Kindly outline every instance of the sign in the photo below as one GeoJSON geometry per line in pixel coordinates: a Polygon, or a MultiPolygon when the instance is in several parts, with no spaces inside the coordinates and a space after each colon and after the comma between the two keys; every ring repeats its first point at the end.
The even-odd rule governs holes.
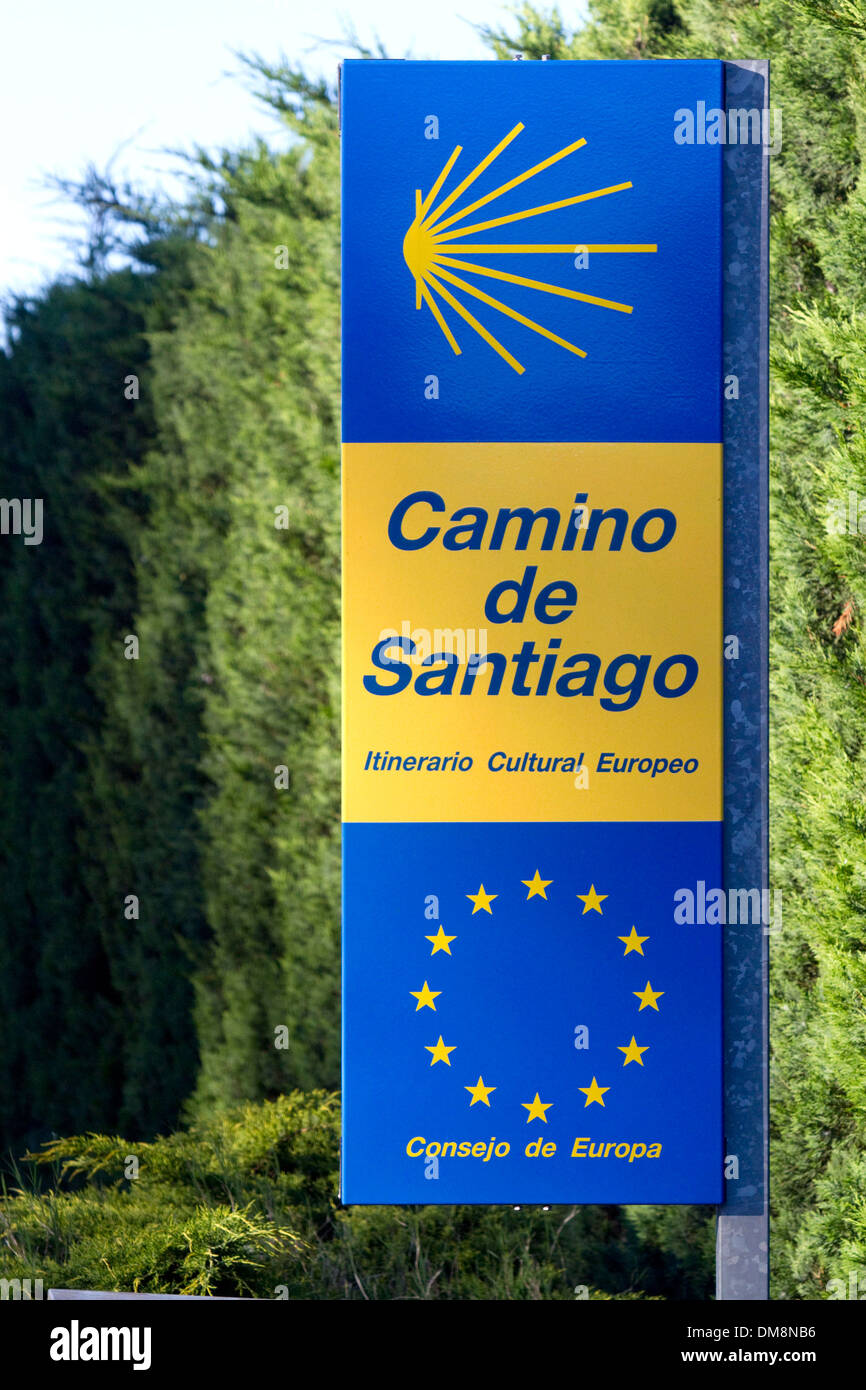
{"type": "Polygon", "coordinates": [[[713,112],[725,113],[720,62],[407,63],[355,60],[342,65],[344,320],[343,434],[344,564],[344,1122],[342,1196],[344,1203],[562,1202],[711,1203],[722,1199],[722,151],[708,136],[713,112]]]}

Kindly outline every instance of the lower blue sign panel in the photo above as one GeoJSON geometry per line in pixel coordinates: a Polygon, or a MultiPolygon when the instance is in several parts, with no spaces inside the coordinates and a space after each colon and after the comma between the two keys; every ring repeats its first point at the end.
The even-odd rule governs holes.
{"type": "Polygon", "coordinates": [[[722,827],[714,823],[532,823],[346,824],[343,829],[344,892],[344,1133],[341,1200],[352,1203],[717,1203],[723,1200],[721,935],[722,827]]]}

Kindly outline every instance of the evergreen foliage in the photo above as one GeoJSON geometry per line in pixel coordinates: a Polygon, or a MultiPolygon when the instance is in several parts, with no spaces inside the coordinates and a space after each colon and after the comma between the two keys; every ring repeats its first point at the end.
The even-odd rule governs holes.
{"type": "Polygon", "coordinates": [[[117,1137],[92,1134],[49,1143],[38,1157],[54,1178],[47,1190],[19,1171],[16,1188],[0,1200],[0,1279],[42,1279],[44,1286],[271,1298],[362,1300],[401,1299],[593,1299],[703,1296],[712,1236],[685,1208],[675,1228],[642,1231],[639,1222],[615,1208],[413,1207],[341,1208],[337,1202],[339,1110],[333,1095],[320,1092],[291,1093],[272,1102],[232,1107],[167,1138],[135,1145],[117,1137]],[[138,1176],[129,1177],[131,1156],[138,1160],[138,1176]]]}
{"type": "Polygon", "coordinates": [[[295,136],[287,152],[254,149],[195,161],[189,208],[162,210],[92,174],[74,193],[94,215],[87,276],[9,310],[10,349],[0,361],[6,495],[43,498],[46,533],[40,548],[7,541],[0,555],[0,621],[3,871],[7,891],[2,923],[0,1132],[8,1144],[34,1143],[50,1132],[114,1123],[141,1138],[173,1125],[195,1087],[202,1104],[277,1094],[288,1086],[338,1083],[338,390],[338,192],[336,115],[330,95],[289,70],[260,68],[265,97],[283,110],[295,136]],[[125,659],[124,638],[138,637],[138,660],[125,659]],[[289,1027],[289,1048],[275,1048],[275,1028],[289,1027]],[[123,393],[130,374],[138,378],[138,398],[123,393]],[[279,766],[287,767],[288,789],[274,787],[279,766]],[[128,266],[110,269],[121,250],[128,266]]]}
{"type": "MultiPolygon", "coordinates": [[[[134,603],[130,540],[142,521],[141,500],[128,483],[129,466],[153,436],[152,413],[146,400],[134,417],[124,406],[123,378],[141,358],[142,334],[152,283],[128,271],[54,286],[37,302],[16,304],[8,318],[12,350],[0,360],[0,437],[3,441],[3,496],[44,499],[44,539],[37,547],[6,536],[0,549],[0,852],[4,890],[0,929],[0,1056],[0,1124],[6,1138],[40,1137],[52,1128],[99,1123],[117,1112],[123,1084],[122,996],[116,979],[113,934],[122,922],[122,897],[106,909],[106,889],[88,892],[87,867],[92,855],[110,861],[112,841],[97,845],[103,827],[89,826],[85,809],[88,781],[85,744],[104,719],[105,693],[89,678],[100,657],[130,626],[134,603]]],[[[182,964],[165,941],[163,959],[166,976],[183,979],[182,964]]]]}

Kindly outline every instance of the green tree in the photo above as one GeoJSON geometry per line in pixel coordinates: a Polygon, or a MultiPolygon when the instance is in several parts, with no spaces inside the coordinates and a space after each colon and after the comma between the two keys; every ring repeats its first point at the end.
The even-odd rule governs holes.
{"type": "MultiPolygon", "coordinates": [[[[194,259],[191,276],[170,326],[152,335],[157,440],[143,475],[152,507],[142,546],[150,560],[138,573],[140,624],[155,653],[153,679],[163,680],[162,644],[177,642],[171,615],[182,612],[188,665],[155,695],[163,719],[170,719],[179,696],[194,703],[200,725],[197,770],[207,783],[198,823],[202,905],[209,933],[206,951],[195,961],[196,1023],[201,1056],[196,1106],[276,1094],[292,1085],[338,1084],[339,744],[338,196],[336,115],[330,95],[287,70],[260,69],[268,99],[283,111],[295,137],[284,154],[264,146],[201,167],[202,195],[219,211],[194,259]]],[[[156,770],[159,750],[147,750],[156,770]]]]}
{"type": "MultiPolygon", "coordinates": [[[[0,922],[0,1051],[3,1057],[0,1121],[5,1136],[38,1135],[54,1127],[93,1124],[116,1109],[122,1081],[119,997],[110,942],[97,926],[80,869],[90,830],[82,805],[88,774],[82,742],[103,717],[101,698],[87,680],[95,652],[129,624],[133,597],[129,537],[137,522],[137,498],[123,483],[131,462],[147,445],[153,426],[146,402],[135,415],[124,401],[124,378],[141,363],[149,282],[125,271],[52,286],[39,300],[15,302],[7,317],[10,347],[0,359],[0,436],[3,440],[4,495],[43,500],[45,534],[41,545],[25,546],[20,539],[5,538],[0,557],[0,850],[5,897],[0,922]]],[[[121,930],[120,901],[114,903],[113,926],[121,930]]]]}

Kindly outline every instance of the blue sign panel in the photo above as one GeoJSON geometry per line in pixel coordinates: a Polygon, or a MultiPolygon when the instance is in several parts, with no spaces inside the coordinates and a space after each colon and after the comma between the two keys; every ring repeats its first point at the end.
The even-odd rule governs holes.
{"type": "Polygon", "coordinates": [[[722,65],[716,62],[389,63],[357,60],[342,65],[344,441],[499,440],[718,441],[720,437],[721,213],[721,145],[677,140],[686,119],[676,113],[723,110],[722,65]],[[414,313],[413,284],[402,249],[415,213],[415,189],[429,197],[458,147],[460,151],[430,204],[441,228],[439,290],[429,288],[462,351],[456,357],[429,307],[414,313]],[[526,369],[516,373],[447,300],[456,298],[526,369]],[[541,325],[535,333],[449,279],[460,278],[541,325]],[[498,279],[503,272],[611,303],[614,309],[498,279]],[[440,406],[429,410],[417,382],[432,371],[440,376],[440,406]],[[585,359],[555,346],[547,331],[586,353],[585,359]],[[492,248],[509,244],[543,248],[506,253],[492,248]],[[443,261],[471,262],[474,274],[443,261]],[[447,199],[474,173],[458,199],[447,199]]]}
{"type": "Polygon", "coordinates": [[[721,151],[711,123],[724,104],[720,63],[391,63],[360,60],[343,65],[344,329],[344,1125],[342,1198],[346,1202],[718,1202],[721,1198],[722,659],[721,558],[721,151]]]}

